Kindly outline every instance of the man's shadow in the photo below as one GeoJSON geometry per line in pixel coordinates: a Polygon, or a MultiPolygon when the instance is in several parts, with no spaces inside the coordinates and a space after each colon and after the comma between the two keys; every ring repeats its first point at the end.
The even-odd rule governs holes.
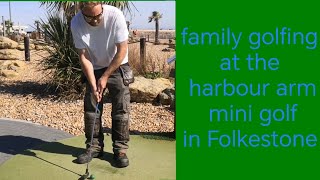
{"type": "MultiPolygon", "coordinates": [[[[77,164],[76,157],[86,151],[86,149],[67,145],[63,144],[59,142],[49,142],[39,139],[31,137],[19,136],[6,135],[4,136],[0,136],[0,152],[7,154],[13,155],[17,155],[19,154],[27,156],[31,156],[38,159],[55,166],[70,172],[80,176],[82,175],[51,162],[40,157],[34,152],[30,151],[33,150],[41,151],[49,153],[70,155],[76,158],[72,162],[77,164]]],[[[104,156],[98,159],[104,160],[108,162],[113,166],[115,165],[112,160],[113,154],[108,152],[104,152],[104,156]]]]}

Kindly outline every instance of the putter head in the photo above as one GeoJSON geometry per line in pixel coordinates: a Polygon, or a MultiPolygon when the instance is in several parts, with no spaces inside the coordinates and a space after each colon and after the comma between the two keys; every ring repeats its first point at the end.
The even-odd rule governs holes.
{"type": "Polygon", "coordinates": [[[88,178],[89,176],[89,172],[86,172],[85,174],[81,176],[78,180],[84,180],[88,178]]]}
{"type": "Polygon", "coordinates": [[[92,173],[88,179],[92,179],[91,180],[95,179],[95,177],[92,173]]]}

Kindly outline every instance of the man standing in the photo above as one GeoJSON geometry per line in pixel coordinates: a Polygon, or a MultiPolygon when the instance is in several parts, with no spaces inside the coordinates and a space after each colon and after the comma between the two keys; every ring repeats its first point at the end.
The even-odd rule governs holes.
{"type": "Polygon", "coordinates": [[[80,155],[77,159],[80,164],[90,162],[94,157],[103,157],[104,139],[102,128],[102,123],[101,119],[103,107],[103,92],[107,87],[111,97],[112,107],[112,144],[113,148],[115,165],[118,167],[125,167],[129,165],[129,161],[126,154],[127,153],[129,137],[129,113],[130,97],[128,85],[124,84],[121,67],[128,66],[128,46],[127,42],[129,33],[128,32],[125,18],[123,14],[118,8],[108,5],[104,5],[100,2],[80,2],[80,7],[81,11],[74,16],[71,22],[71,27],[74,43],[79,52],[80,61],[83,72],[86,77],[86,91],[84,101],[84,116],[85,126],[86,146],[87,150],[86,153],[80,155]],[[96,103],[99,103],[98,107],[100,111],[94,130],[93,143],[90,147],[92,129],[95,113],[96,103]]]}

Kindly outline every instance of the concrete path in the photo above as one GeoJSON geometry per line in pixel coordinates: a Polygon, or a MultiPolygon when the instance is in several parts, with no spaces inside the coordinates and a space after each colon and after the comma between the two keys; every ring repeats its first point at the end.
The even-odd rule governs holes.
{"type": "Polygon", "coordinates": [[[49,142],[56,141],[67,138],[73,137],[73,136],[63,131],[61,131],[51,128],[36,124],[26,121],[20,120],[0,119],[0,165],[14,155],[18,154],[27,149],[30,149],[42,144],[49,142]]]}

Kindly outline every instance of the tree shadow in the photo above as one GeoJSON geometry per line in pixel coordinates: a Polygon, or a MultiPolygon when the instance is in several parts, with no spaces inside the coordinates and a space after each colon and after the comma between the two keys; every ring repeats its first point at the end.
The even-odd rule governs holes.
{"type": "Polygon", "coordinates": [[[15,83],[9,84],[1,84],[0,87],[0,93],[8,93],[12,95],[19,95],[26,96],[31,95],[39,99],[45,98],[49,98],[56,97],[57,95],[57,93],[52,89],[48,89],[48,84],[43,84],[35,82],[27,81],[28,82],[18,81],[13,82],[15,83]]]}

